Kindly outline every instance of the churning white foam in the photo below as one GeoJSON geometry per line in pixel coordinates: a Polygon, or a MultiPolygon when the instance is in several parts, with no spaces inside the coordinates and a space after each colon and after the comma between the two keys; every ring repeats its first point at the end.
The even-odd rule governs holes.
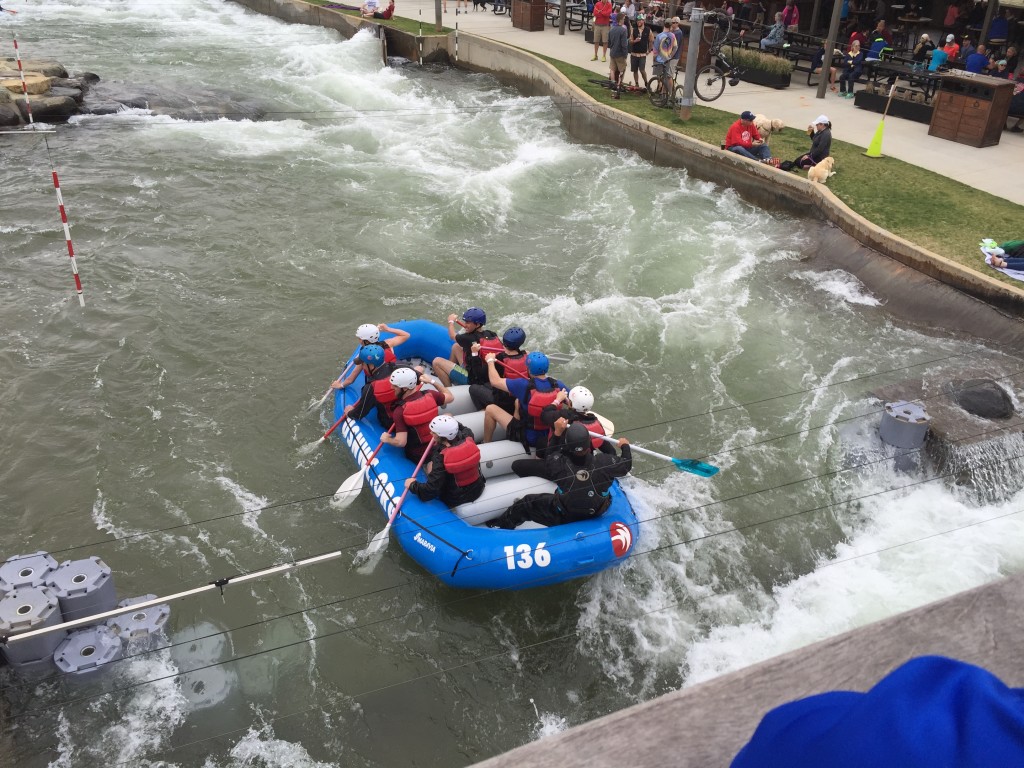
{"type": "Polygon", "coordinates": [[[1001,504],[981,508],[958,500],[938,483],[913,489],[903,496],[897,508],[889,501],[865,500],[870,521],[811,573],[773,589],[769,611],[753,619],[715,628],[690,647],[681,670],[688,683],[695,683],[934,600],[992,581],[1024,565],[1024,514],[1024,494],[1019,494],[1001,504]]]}
{"type": "Polygon", "coordinates": [[[853,275],[843,270],[834,269],[821,272],[804,271],[792,273],[793,278],[806,282],[815,289],[838,299],[845,304],[869,306],[879,306],[883,303],[873,296],[867,288],[853,275]]]}

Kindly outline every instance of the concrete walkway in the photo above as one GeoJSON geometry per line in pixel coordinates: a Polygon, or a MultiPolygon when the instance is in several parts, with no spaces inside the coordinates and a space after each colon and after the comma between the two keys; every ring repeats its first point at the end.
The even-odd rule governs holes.
{"type": "MultiPolygon", "coordinates": [[[[929,136],[927,125],[890,116],[884,121],[883,154],[950,177],[962,183],[1024,205],[1024,134],[1004,132],[999,145],[992,147],[976,148],[929,136]]],[[[835,138],[867,148],[879,124],[881,115],[854,107],[854,103],[829,92],[824,99],[816,98],[816,87],[806,87],[806,74],[795,72],[790,88],[775,90],[744,83],[730,89],[709,108],[698,101],[696,109],[713,108],[736,114],[746,109],[783,120],[786,125],[802,129],[817,115],[824,113],[831,119],[835,138]]],[[[591,61],[594,45],[585,43],[582,31],[567,32],[562,37],[549,21],[543,32],[528,32],[512,27],[510,15],[494,15],[491,10],[474,12],[469,1],[469,11],[461,9],[456,14],[456,0],[447,0],[448,12],[442,14],[444,25],[492,39],[594,71],[597,76],[607,76],[609,64],[591,61]]],[[[427,32],[432,29],[434,18],[434,0],[401,0],[396,12],[405,18],[422,19],[427,32]]]]}

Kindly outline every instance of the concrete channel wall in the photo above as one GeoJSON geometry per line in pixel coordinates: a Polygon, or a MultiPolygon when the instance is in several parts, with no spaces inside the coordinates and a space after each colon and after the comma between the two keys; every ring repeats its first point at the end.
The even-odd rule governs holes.
{"type": "Polygon", "coordinates": [[[686,168],[691,175],[735,188],[749,201],[770,208],[782,207],[794,213],[827,220],[865,246],[891,258],[922,275],[930,277],[1016,316],[1024,315],[1024,289],[1003,283],[952,261],[888,232],[853,212],[825,186],[812,183],[802,177],[774,170],[592,100],[547,62],[529,52],[462,31],[458,38],[458,58],[455,62],[455,33],[420,37],[298,0],[233,0],[254,11],[290,22],[333,28],[348,38],[364,27],[383,32],[388,54],[416,61],[432,62],[448,61],[461,68],[488,73],[528,95],[549,95],[561,111],[567,132],[582,142],[629,148],[656,165],[686,168]]]}
{"type": "Polygon", "coordinates": [[[944,655],[984,667],[1012,687],[1024,686],[1024,603],[1020,598],[1024,576],[1014,576],[910,611],[604,717],[476,764],[480,768],[718,768],[728,766],[767,711],[788,701],[831,690],[866,691],[888,673],[911,658],[926,655],[944,655]]]}

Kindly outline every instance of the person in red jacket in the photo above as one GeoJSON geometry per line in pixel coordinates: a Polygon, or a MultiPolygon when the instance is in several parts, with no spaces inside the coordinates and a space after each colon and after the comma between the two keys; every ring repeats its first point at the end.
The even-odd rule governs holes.
{"type": "Polygon", "coordinates": [[[726,149],[749,159],[767,162],[771,159],[770,149],[764,142],[753,122],[755,115],[749,111],[744,111],[728,130],[724,143],[726,149]]]}
{"type": "Polygon", "coordinates": [[[447,414],[441,414],[430,422],[429,429],[436,441],[429,460],[426,483],[410,478],[405,481],[405,486],[422,501],[429,501],[438,498],[450,508],[476,500],[483,492],[486,481],[480,471],[480,449],[475,443],[472,431],[447,414]]]}
{"type": "Polygon", "coordinates": [[[599,0],[594,6],[592,14],[594,31],[593,37],[594,41],[594,55],[591,60],[596,62],[599,44],[603,43],[603,50],[601,60],[604,63],[607,59],[607,54],[611,17],[614,10],[612,3],[607,0],[599,0]]]}

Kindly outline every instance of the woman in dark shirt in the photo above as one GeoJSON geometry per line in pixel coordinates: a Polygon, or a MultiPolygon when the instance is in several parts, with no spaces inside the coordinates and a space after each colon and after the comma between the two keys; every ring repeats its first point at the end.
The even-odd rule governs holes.
{"type": "Polygon", "coordinates": [[[831,139],[831,123],[825,115],[821,115],[814,121],[815,132],[811,138],[812,142],[809,152],[801,156],[794,164],[799,168],[808,168],[817,164],[830,155],[831,139]]]}

